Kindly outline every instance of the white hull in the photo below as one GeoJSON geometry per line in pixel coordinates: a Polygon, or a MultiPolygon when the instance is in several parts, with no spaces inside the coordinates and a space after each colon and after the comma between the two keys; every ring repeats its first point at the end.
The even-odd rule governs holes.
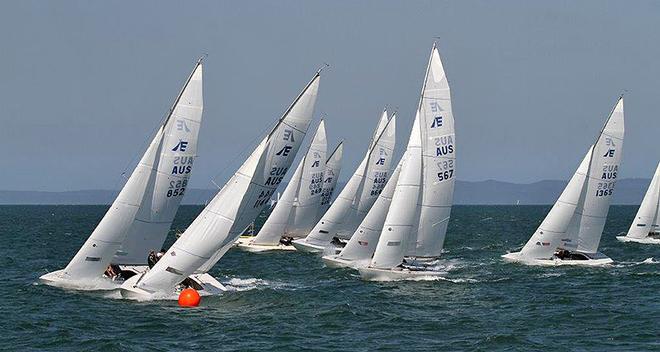
{"type": "Polygon", "coordinates": [[[417,279],[432,278],[441,276],[443,273],[437,271],[427,270],[412,270],[403,268],[387,269],[381,269],[367,267],[363,268],[358,268],[358,270],[362,279],[368,281],[395,281],[417,279]]]}
{"type": "Polygon", "coordinates": [[[295,247],[291,245],[284,245],[280,243],[276,245],[267,245],[255,244],[251,243],[253,237],[241,237],[235,244],[238,249],[249,252],[257,253],[267,251],[296,251],[295,247]]]}
{"type": "MultiPolygon", "coordinates": [[[[120,292],[123,298],[140,300],[151,299],[178,299],[179,290],[178,289],[173,292],[151,292],[135,287],[135,284],[143,275],[137,275],[125,281],[121,287],[120,292]]],[[[226,287],[209,274],[207,272],[202,274],[194,274],[188,277],[191,279],[198,285],[203,288],[198,292],[203,296],[222,294],[220,293],[227,291],[226,287]]]]}
{"type": "Polygon", "coordinates": [[[621,242],[631,242],[643,244],[660,244],[660,238],[653,238],[649,237],[643,238],[634,238],[626,236],[618,236],[615,238],[621,242]]]}
{"type": "Polygon", "coordinates": [[[325,265],[330,268],[346,268],[357,269],[368,266],[370,261],[369,259],[360,261],[353,260],[349,260],[338,258],[337,255],[326,255],[322,257],[322,259],[325,265]]]}
{"type": "Polygon", "coordinates": [[[325,247],[323,246],[315,245],[308,243],[303,240],[297,240],[292,242],[293,248],[294,246],[296,250],[303,252],[319,254],[324,252],[325,251],[325,247]]]}
{"type": "Polygon", "coordinates": [[[565,265],[582,266],[601,266],[611,264],[614,262],[611,258],[605,256],[599,253],[603,258],[582,260],[560,259],[556,258],[549,259],[545,259],[522,257],[519,252],[515,252],[502,255],[503,259],[508,262],[537,266],[561,266],[565,265]]]}
{"type": "Polygon", "coordinates": [[[124,281],[114,281],[104,276],[91,280],[75,280],[65,275],[63,269],[42,275],[39,279],[39,281],[45,284],[66,289],[90,291],[97,291],[95,290],[105,291],[118,289],[124,281]]]}

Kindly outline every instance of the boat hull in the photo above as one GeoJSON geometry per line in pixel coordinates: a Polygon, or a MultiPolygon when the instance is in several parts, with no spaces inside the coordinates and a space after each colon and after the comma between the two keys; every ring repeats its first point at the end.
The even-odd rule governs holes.
{"type": "Polygon", "coordinates": [[[322,257],[322,259],[325,265],[330,268],[347,268],[356,269],[363,267],[368,267],[370,260],[361,260],[363,261],[355,260],[348,260],[340,258],[336,255],[326,255],[322,257]]]}
{"type": "Polygon", "coordinates": [[[296,251],[295,247],[291,245],[284,245],[280,243],[276,245],[269,245],[255,244],[250,241],[254,238],[248,237],[246,238],[240,238],[236,243],[237,248],[244,251],[256,253],[268,251],[296,251]]]}
{"type": "Polygon", "coordinates": [[[521,256],[519,251],[502,255],[503,259],[508,262],[536,266],[562,266],[566,265],[579,266],[601,266],[611,264],[615,261],[601,253],[597,253],[600,257],[596,259],[581,260],[563,259],[554,258],[550,259],[529,258],[521,256]]]}
{"type": "Polygon", "coordinates": [[[415,279],[434,278],[441,276],[443,273],[437,271],[427,270],[414,270],[395,268],[397,269],[382,269],[367,267],[362,268],[358,268],[362,280],[369,281],[395,281],[415,279]]]}
{"type": "MultiPolygon", "coordinates": [[[[134,286],[142,275],[137,275],[124,282],[120,289],[120,292],[123,298],[140,300],[149,299],[176,299],[179,292],[179,289],[172,292],[153,292],[134,286]]],[[[227,291],[226,287],[219,282],[214,277],[207,273],[203,273],[201,274],[194,274],[188,277],[203,289],[197,291],[203,296],[217,295],[227,291]]]]}
{"type": "Polygon", "coordinates": [[[653,238],[649,237],[643,238],[634,238],[626,236],[618,236],[615,238],[621,242],[630,242],[644,244],[660,244],[660,238],[653,238]]]}
{"type": "Polygon", "coordinates": [[[118,289],[123,282],[123,280],[119,281],[112,280],[104,276],[89,280],[74,280],[64,273],[64,268],[41,276],[39,279],[40,282],[47,285],[67,289],[89,291],[108,291],[118,289]]]}
{"type": "Polygon", "coordinates": [[[302,240],[296,240],[292,242],[293,248],[294,246],[296,250],[303,252],[318,254],[324,253],[325,249],[325,247],[308,243],[306,241],[302,240]]]}

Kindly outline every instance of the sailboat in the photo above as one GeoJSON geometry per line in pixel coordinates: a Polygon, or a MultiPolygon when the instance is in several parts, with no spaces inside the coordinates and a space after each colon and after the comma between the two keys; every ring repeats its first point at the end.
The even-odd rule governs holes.
{"type": "Polygon", "coordinates": [[[174,244],[152,268],[144,273],[130,278],[120,287],[122,296],[130,298],[150,298],[169,297],[181,286],[191,286],[202,291],[201,294],[216,294],[225,290],[224,286],[207,273],[234,244],[243,231],[268,205],[270,199],[290,167],[302,143],[311,121],[316,101],[321,70],[319,70],[277,122],[273,129],[264,138],[248,158],[174,244]]]}
{"type": "Polygon", "coordinates": [[[628,232],[616,237],[619,241],[626,242],[634,242],[648,244],[660,244],[660,162],[657,167],[648,189],[641,203],[640,207],[628,232]]]}
{"type": "Polygon", "coordinates": [[[452,205],[455,176],[455,156],[456,151],[454,121],[451,105],[450,89],[438,50],[434,42],[432,47],[419,103],[408,144],[389,208],[372,258],[368,266],[358,268],[362,278],[366,280],[395,280],[421,276],[436,276],[441,273],[433,269],[433,264],[441,255],[452,205]]]}
{"type": "Polygon", "coordinates": [[[621,161],[624,135],[624,120],[623,97],[620,97],[610,114],[595,143],[590,148],[559,198],[534,234],[520,251],[503,255],[504,260],[533,265],[600,265],[612,263],[612,259],[597,251],[605,224],[621,161]]]}
{"type": "Polygon", "coordinates": [[[296,250],[290,243],[291,238],[297,238],[308,232],[317,220],[323,188],[326,150],[327,146],[326,141],[325,123],[321,121],[309,147],[307,152],[300,162],[294,173],[292,178],[270,215],[256,236],[239,238],[237,248],[252,252],[259,252],[273,250],[296,250]]]}
{"type": "Polygon", "coordinates": [[[395,135],[396,115],[388,118],[386,109],[381,116],[378,126],[370,143],[367,153],[351,177],[334,202],[305,238],[294,240],[292,243],[295,248],[300,251],[315,253],[322,253],[328,248],[341,248],[345,243],[340,239],[348,239],[353,233],[378,197],[387,182],[390,170],[390,164],[395,142],[395,135]]]}
{"type": "Polygon", "coordinates": [[[197,150],[197,140],[201,122],[203,106],[202,83],[202,59],[200,58],[171,107],[167,116],[158,129],[153,139],[123,188],[91,235],[64,269],[49,273],[40,277],[41,281],[53,285],[77,289],[114,289],[126,278],[146,270],[149,251],[160,251],[170,229],[172,222],[187,188],[197,150]]]}
{"type": "Polygon", "coordinates": [[[324,255],[322,258],[326,266],[333,268],[348,267],[356,269],[360,267],[367,266],[373,254],[385,221],[399,176],[404,156],[400,161],[386,185],[376,201],[344,247],[339,254],[332,254],[324,255]]]}

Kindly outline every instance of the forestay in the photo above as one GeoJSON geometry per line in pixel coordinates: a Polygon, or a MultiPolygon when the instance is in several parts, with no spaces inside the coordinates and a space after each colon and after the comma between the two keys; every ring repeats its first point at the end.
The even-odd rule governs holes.
{"type": "Polygon", "coordinates": [[[648,233],[657,232],[660,227],[659,223],[660,207],[660,163],[659,163],[638,211],[632,224],[627,234],[628,237],[640,239],[648,237],[648,233]]]}
{"type": "Polygon", "coordinates": [[[161,248],[186,189],[197,147],[197,140],[202,114],[202,62],[200,58],[176,99],[167,117],[161,126],[123,188],[92,234],[64,270],[64,274],[73,280],[99,278],[112,261],[119,264],[144,264],[149,250],[161,248]]]}
{"type": "Polygon", "coordinates": [[[250,156],[157,264],[138,281],[136,286],[147,291],[168,291],[194,272],[206,272],[218,261],[245,229],[267,205],[271,196],[287,172],[304,138],[311,120],[316,100],[319,82],[318,72],[285,113],[271,132],[258,146],[250,156]]]}

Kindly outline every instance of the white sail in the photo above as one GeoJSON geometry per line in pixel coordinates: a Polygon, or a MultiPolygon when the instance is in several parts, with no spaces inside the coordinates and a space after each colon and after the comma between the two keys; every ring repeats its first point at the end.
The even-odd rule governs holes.
{"type": "Polygon", "coordinates": [[[558,200],[535,233],[520,252],[521,256],[532,259],[550,259],[557,249],[576,250],[587,253],[596,253],[607,215],[618,172],[622,152],[624,129],[623,100],[620,98],[608,119],[596,142],[590,149],[558,200]]]}
{"type": "Polygon", "coordinates": [[[263,245],[277,245],[282,236],[292,233],[291,228],[295,229],[305,225],[303,221],[296,222],[296,217],[310,217],[314,219],[320,205],[320,199],[323,176],[326,144],[326,137],[324,123],[322,120],[307,152],[299,164],[293,176],[269,217],[251,243],[263,245]]]}
{"type": "Polygon", "coordinates": [[[396,113],[390,119],[383,133],[379,136],[371,150],[361,184],[356,197],[349,212],[349,217],[346,221],[347,227],[341,231],[337,232],[338,237],[349,240],[356,228],[361,222],[369,211],[387,183],[390,173],[392,156],[395,142],[396,113]]]}
{"type": "Polygon", "coordinates": [[[419,116],[421,129],[422,151],[422,188],[420,200],[420,213],[416,235],[416,243],[411,243],[412,255],[416,257],[439,257],[442,250],[452,207],[456,168],[455,162],[456,150],[454,124],[451,103],[450,90],[438,51],[434,44],[430,57],[419,105],[419,116]]]}
{"type": "Polygon", "coordinates": [[[577,243],[577,233],[569,233],[569,226],[580,201],[581,196],[583,192],[590,159],[591,160],[592,148],[590,148],[557,201],[541,224],[521,251],[521,255],[531,258],[551,258],[557,248],[566,249],[570,245],[573,249],[577,246],[570,244],[577,243]]]}
{"type": "Polygon", "coordinates": [[[385,187],[374,204],[349,240],[346,245],[337,257],[343,260],[350,261],[365,261],[370,260],[374,252],[386,218],[399,177],[402,163],[406,159],[404,155],[389,179],[385,187]]]}
{"type": "Polygon", "coordinates": [[[136,217],[135,223],[127,235],[112,261],[116,264],[146,264],[147,255],[151,250],[160,251],[164,243],[177,211],[187,189],[197,151],[198,136],[201,123],[203,105],[202,96],[202,66],[200,65],[195,71],[172,110],[169,120],[166,125],[156,173],[153,182],[154,192],[145,197],[136,217]]]}
{"type": "Polygon", "coordinates": [[[327,151],[327,140],[324,122],[321,121],[304,161],[305,165],[303,170],[302,177],[286,231],[287,235],[293,237],[301,237],[306,235],[316,223],[319,210],[324,180],[324,174],[327,151]]]}
{"type": "MultiPolygon", "coordinates": [[[[361,221],[356,221],[358,217],[352,213],[359,207],[359,199],[358,195],[363,188],[364,176],[372,155],[373,150],[379,149],[379,139],[386,135],[390,135],[386,130],[391,129],[393,136],[394,128],[391,119],[383,126],[381,117],[378,128],[382,128],[377,135],[379,136],[370,144],[370,148],[358,167],[329,209],[304,240],[298,240],[318,246],[324,246],[330,243],[332,237],[346,233],[350,236],[361,221]]],[[[390,157],[391,159],[391,152],[389,152],[390,157]]]]}
{"type": "Polygon", "coordinates": [[[634,220],[630,228],[627,233],[628,237],[640,239],[648,237],[648,233],[657,232],[660,227],[658,223],[659,221],[658,215],[660,211],[659,200],[660,202],[660,163],[659,163],[650,184],[637,212],[634,220]]]}
{"type": "Polygon", "coordinates": [[[619,170],[623,150],[624,122],[623,100],[621,97],[613,110],[595,145],[589,170],[588,179],[585,186],[586,195],[583,209],[577,208],[576,213],[580,218],[579,225],[578,250],[587,253],[597,253],[602,233],[604,228],[619,170]]]}
{"type": "Polygon", "coordinates": [[[101,276],[113,259],[118,250],[122,249],[114,259],[116,263],[140,264],[145,263],[149,248],[160,249],[169,229],[186,187],[196,149],[198,132],[202,114],[202,62],[199,60],[176,100],[166,120],[160,127],[140,161],[106,214],[87,240],[64,270],[63,274],[69,279],[81,280],[97,278],[101,276]],[[182,173],[172,174],[175,167],[183,166],[182,173]],[[187,126],[188,131],[178,131],[180,125],[187,126]]]}
{"type": "Polygon", "coordinates": [[[319,212],[316,218],[316,223],[320,219],[322,215],[326,213],[330,206],[333,194],[340,174],[343,155],[343,142],[340,142],[332,153],[328,158],[326,162],[326,166],[324,172],[324,182],[321,196],[319,212]]]}
{"type": "Polygon", "coordinates": [[[401,264],[408,248],[409,243],[412,239],[413,228],[418,214],[418,206],[422,177],[422,144],[418,111],[413,124],[405,156],[387,215],[385,219],[379,240],[369,267],[384,269],[393,268],[401,264]]]}
{"type": "Polygon", "coordinates": [[[185,278],[195,272],[206,272],[218,261],[245,229],[268,204],[270,198],[290,167],[310,124],[316,100],[320,75],[318,72],[300,94],[275,127],[188,228],[166,253],[161,260],[138,281],[135,286],[149,292],[169,291],[185,278]]]}

